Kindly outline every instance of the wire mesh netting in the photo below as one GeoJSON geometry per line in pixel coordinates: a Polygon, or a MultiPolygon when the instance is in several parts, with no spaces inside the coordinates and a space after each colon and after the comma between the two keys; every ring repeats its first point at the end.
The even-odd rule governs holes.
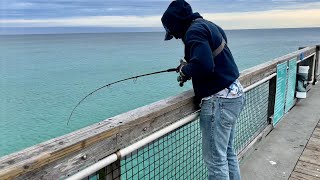
{"type": "MultiPolygon", "coordinates": [[[[207,171],[204,165],[202,158],[201,133],[198,118],[190,123],[183,126],[149,144],[122,158],[118,165],[114,164],[103,169],[96,173],[96,174],[87,178],[91,180],[100,179],[114,180],[113,179],[133,180],[184,179],[207,179],[207,171]]],[[[239,153],[268,125],[268,107],[269,81],[268,81],[245,93],[246,104],[240,115],[237,123],[235,140],[234,141],[236,152],[239,153]]]]}
{"type": "Polygon", "coordinates": [[[238,155],[248,144],[250,144],[255,137],[264,129],[268,126],[268,119],[269,85],[269,81],[268,81],[245,93],[246,104],[240,115],[240,116],[237,122],[236,133],[234,141],[234,146],[238,155]]]}
{"type": "Polygon", "coordinates": [[[125,157],[121,162],[121,179],[140,179],[144,180],[155,179],[206,179],[206,172],[202,162],[201,141],[201,133],[199,130],[199,119],[186,125],[147,145],[143,148],[125,157]]]}

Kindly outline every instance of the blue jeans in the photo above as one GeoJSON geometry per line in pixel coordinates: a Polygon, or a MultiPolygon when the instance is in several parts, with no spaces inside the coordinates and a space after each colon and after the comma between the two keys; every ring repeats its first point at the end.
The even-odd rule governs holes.
{"type": "Polygon", "coordinates": [[[200,126],[202,133],[202,140],[203,158],[208,171],[209,180],[241,180],[240,171],[237,156],[234,150],[234,144],[233,142],[235,133],[236,121],[244,105],[244,96],[242,96],[237,98],[231,99],[222,98],[218,97],[214,97],[208,100],[203,100],[201,105],[200,120],[200,126]]]}

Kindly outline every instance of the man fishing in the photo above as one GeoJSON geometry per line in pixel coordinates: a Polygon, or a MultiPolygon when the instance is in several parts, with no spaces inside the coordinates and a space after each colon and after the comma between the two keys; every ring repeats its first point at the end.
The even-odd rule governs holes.
{"type": "Polygon", "coordinates": [[[181,86],[188,80],[192,79],[195,96],[201,106],[200,121],[200,125],[202,133],[202,140],[203,158],[208,170],[208,179],[229,180],[237,180],[241,179],[240,175],[239,164],[235,153],[233,141],[235,133],[236,121],[244,105],[243,89],[238,79],[239,75],[239,71],[230,50],[227,45],[227,38],[225,33],[220,27],[213,23],[204,19],[199,13],[193,13],[191,6],[185,0],[177,0],[172,2],[162,16],[161,20],[166,32],[165,40],[169,40],[174,37],[182,40],[185,46],[185,58],[186,62],[181,62],[176,71],[179,73],[178,80],[181,86]]]}

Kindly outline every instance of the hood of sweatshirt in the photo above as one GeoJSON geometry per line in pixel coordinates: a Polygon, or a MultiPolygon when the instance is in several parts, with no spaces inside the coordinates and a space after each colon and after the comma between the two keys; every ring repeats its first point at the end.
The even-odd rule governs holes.
{"type": "Polygon", "coordinates": [[[183,38],[186,32],[191,24],[192,21],[198,18],[202,18],[202,16],[198,13],[193,13],[191,6],[184,0],[177,0],[172,2],[171,2],[169,6],[162,16],[161,20],[166,32],[165,40],[169,40],[173,38],[174,36],[177,40],[183,38]]]}

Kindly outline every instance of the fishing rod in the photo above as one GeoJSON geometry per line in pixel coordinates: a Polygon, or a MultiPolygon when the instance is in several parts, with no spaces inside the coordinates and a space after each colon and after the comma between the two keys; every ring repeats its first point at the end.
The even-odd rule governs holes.
{"type": "Polygon", "coordinates": [[[169,69],[161,71],[154,72],[140,75],[132,77],[131,77],[124,79],[113,82],[100,87],[95,90],[91,92],[79,101],[75,107],[73,109],[69,116],[68,120],[67,125],[69,125],[70,120],[76,108],[88,97],[94,93],[104,88],[109,87],[114,84],[115,84],[125,81],[129,80],[134,79],[134,80],[140,77],[148,76],[152,75],[157,74],[168,72],[177,72],[177,68],[173,68],[169,69]]]}

